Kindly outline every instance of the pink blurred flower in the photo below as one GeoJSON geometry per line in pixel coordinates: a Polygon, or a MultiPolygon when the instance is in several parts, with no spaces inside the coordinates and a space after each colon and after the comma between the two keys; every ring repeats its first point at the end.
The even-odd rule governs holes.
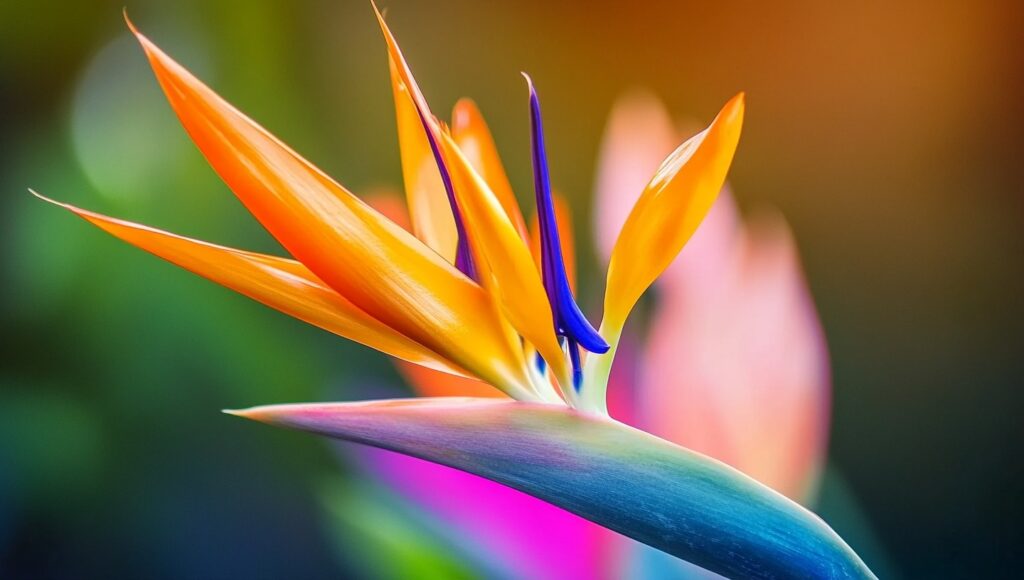
{"type": "MultiPolygon", "coordinates": [[[[642,427],[664,438],[723,461],[796,500],[807,502],[813,492],[825,449],[830,407],[830,384],[828,358],[822,330],[803,275],[793,237],[780,215],[765,212],[743,222],[727,187],[684,250],[660,280],[658,298],[637,376],[609,390],[633,388],[636,419],[642,427]]],[[[654,97],[640,93],[621,100],[612,113],[603,145],[597,188],[597,245],[606,260],[623,216],[616,208],[632,205],[648,174],[680,139],[661,104],[654,97]]]]}

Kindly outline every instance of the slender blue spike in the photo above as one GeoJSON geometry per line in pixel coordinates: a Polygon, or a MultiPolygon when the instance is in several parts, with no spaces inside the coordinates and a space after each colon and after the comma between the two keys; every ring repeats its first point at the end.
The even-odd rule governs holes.
{"type": "Polygon", "coordinates": [[[531,79],[523,72],[529,86],[530,100],[535,192],[541,243],[543,281],[554,316],[557,335],[567,337],[590,352],[601,353],[607,352],[609,346],[588,321],[576,303],[568,283],[553,204],[544,140],[539,100],[531,79]]]}
{"type": "Polygon", "coordinates": [[[452,212],[458,237],[456,250],[455,265],[458,269],[472,279],[477,280],[477,275],[468,244],[468,239],[461,214],[457,202],[451,177],[433,133],[423,112],[417,106],[417,110],[446,191],[447,198],[452,212]]]}
{"type": "Polygon", "coordinates": [[[460,234],[460,238],[456,250],[455,264],[456,268],[472,279],[479,282],[474,263],[467,244],[463,242],[464,238],[460,234]]]}
{"type": "Polygon", "coordinates": [[[572,374],[573,386],[576,393],[579,393],[581,389],[583,380],[583,370],[579,350],[579,346],[574,340],[568,340],[568,348],[572,369],[572,374]]]}

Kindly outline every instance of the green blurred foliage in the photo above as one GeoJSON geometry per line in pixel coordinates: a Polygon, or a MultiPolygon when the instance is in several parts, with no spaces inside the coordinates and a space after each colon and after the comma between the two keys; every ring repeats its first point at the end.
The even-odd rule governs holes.
{"type": "Polygon", "coordinates": [[[416,577],[463,579],[476,577],[469,563],[458,559],[459,552],[433,534],[429,527],[418,519],[415,507],[405,505],[402,498],[370,484],[330,478],[324,482],[321,494],[329,529],[343,558],[352,562],[362,576],[386,579],[398,579],[416,577]]]}

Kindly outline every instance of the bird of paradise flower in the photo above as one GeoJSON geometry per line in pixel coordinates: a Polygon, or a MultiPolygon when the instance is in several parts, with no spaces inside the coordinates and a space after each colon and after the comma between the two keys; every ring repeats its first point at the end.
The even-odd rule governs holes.
{"type": "Polygon", "coordinates": [[[627,316],[646,289],[666,269],[706,215],[723,184],[739,138],[744,110],[743,94],[731,98],[709,127],[671,152],[644,189],[622,227],[610,257],[601,330],[592,327],[575,302],[566,269],[548,172],[538,94],[528,78],[538,225],[534,253],[496,152],[480,136],[481,122],[449,128],[430,111],[390,30],[376,11],[387,45],[394,86],[412,235],[378,213],[214,93],[129,24],[141,44],[168,99],[191,138],[244,205],[293,256],[293,260],[212,245],[61,204],[110,234],[276,309],[409,362],[482,381],[504,392],[514,400],[446,397],[354,403],[279,405],[231,412],[241,416],[385,448],[461,469],[513,487],[712,571],[738,577],[873,577],[861,560],[822,520],[792,501],[719,462],[620,423],[607,415],[606,392],[609,373],[627,316]]]}

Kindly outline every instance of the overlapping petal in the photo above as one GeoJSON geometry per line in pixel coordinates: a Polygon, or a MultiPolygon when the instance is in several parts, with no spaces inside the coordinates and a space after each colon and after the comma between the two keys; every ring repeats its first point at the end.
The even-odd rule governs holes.
{"type": "Polygon", "coordinates": [[[484,399],[440,398],[347,403],[268,406],[231,412],[248,418],[392,450],[473,473],[532,495],[712,571],[731,577],[769,578],[874,578],[859,557],[818,517],[788,499],[724,464],[606,418],[580,413],[561,406],[484,399]]]}
{"type": "Polygon", "coordinates": [[[481,270],[481,283],[492,292],[506,318],[520,335],[537,349],[548,362],[566,389],[571,381],[564,355],[554,333],[554,321],[541,278],[535,268],[525,241],[502,204],[460,149],[450,133],[442,130],[433,117],[391,32],[378,11],[378,19],[387,44],[392,70],[397,72],[397,81],[404,85],[423,122],[423,127],[440,147],[442,157],[451,178],[458,209],[465,216],[465,226],[476,264],[481,270]]]}
{"type": "Polygon", "coordinates": [[[744,107],[743,95],[739,94],[728,102],[709,127],[679,147],[662,164],[641,195],[622,228],[611,254],[607,278],[604,321],[606,332],[613,335],[620,331],[630,311],[646,289],[671,263],[706,215],[722,187],[740,136],[744,107]]]}
{"type": "Polygon", "coordinates": [[[398,131],[403,177],[413,233],[448,261],[454,263],[458,238],[458,234],[452,212],[436,161],[425,132],[423,124],[407,86],[401,79],[393,61],[389,60],[398,131]]]}
{"type": "MultiPolygon", "coordinates": [[[[567,279],[571,289],[575,294],[576,284],[576,256],[572,213],[569,204],[562,194],[554,193],[553,198],[553,204],[566,274],[567,279]]],[[[535,214],[531,222],[529,236],[531,253],[540,272],[542,267],[542,251],[541,236],[538,216],[535,214]]]]}
{"type": "Polygon", "coordinates": [[[477,105],[471,99],[460,99],[453,108],[451,132],[453,139],[472,166],[483,179],[506,212],[507,216],[523,239],[527,239],[527,231],[521,210],[502,163],[490,131],[477,105]]]}
{"type": "Polygon", "coordinates": [[[530,398],[521,349],[507,336],[485,291],[417,239],[373,210],[227,103],[140,34],[136,33],[170,102],[188,132],[215,169],[257,219],[297,258],[325,283],[368,314],[479,377],[517,397],[530,398]]]}
{"type": "Polygon", "coordinates": [[[477,264],[483,266],[481,283],[492,290],[502,307],[503,313],[516,330],[544,356],[566,390],[570,387],[569,371],[563,352],[556,339],[553,316],[541,278],[527,245],[488,186],[472,167],[450,136],[445,133],[442,137],[446,159],[449,163],[458,203],[467,219],[467,230],[477,264]]]}
{"type": "MultiPolygon", "coordinates": [[[[440,356],[376,320],[328,287],[299,262],[279,257],[233,249],[187,238],[145,226],[113,218],[43,198],[72,212],[114,236],[183,268],[291,316],[403,360],[422,365],[441,375],[465,374],[440,356]]],[[[471,378],[455,377],[466,382],[471,378]]]]}

